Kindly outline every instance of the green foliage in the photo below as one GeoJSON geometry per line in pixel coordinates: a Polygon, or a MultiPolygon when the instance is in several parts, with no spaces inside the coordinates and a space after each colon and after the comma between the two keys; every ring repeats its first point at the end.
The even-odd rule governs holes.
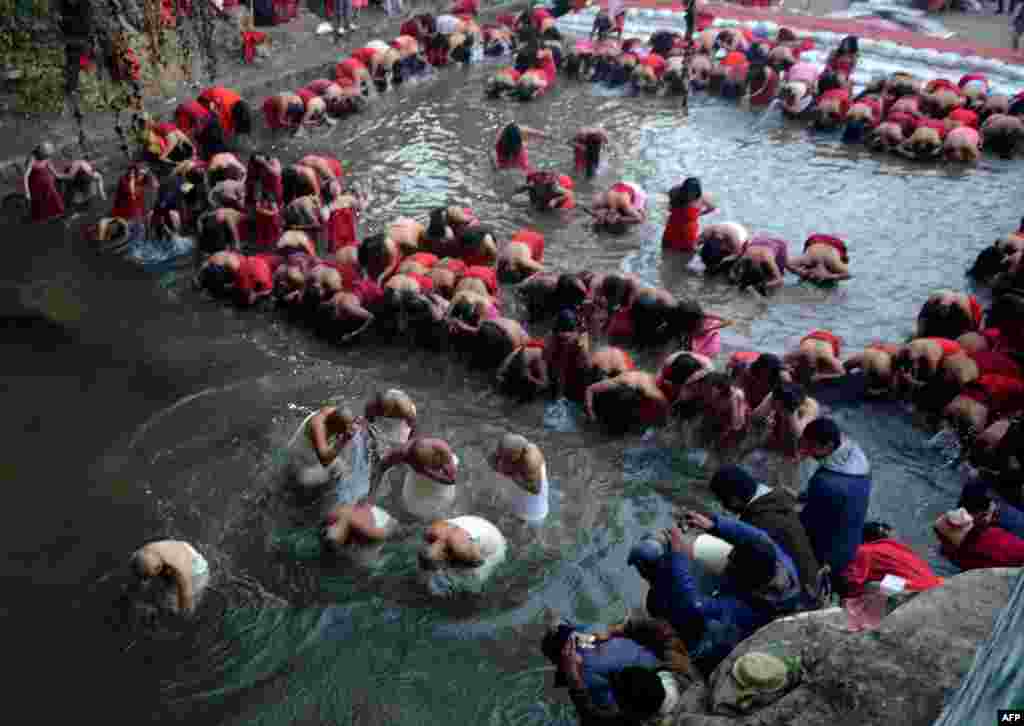
{"type": "MultiPolygon", "coordinates": [[[[52,113],[61,111],[64,98],[64,52],[62,48],[33,44],[29,33],[17,32],[9,35],[0,33],[0,65],[21,70],[23,74],[15,89],[17,111],[24,113],[52,113]]],[[[163,30],[160,39],[160,55],[163,65],[150,61],[151,40],[142,34],[132,34],[127,37],[128,43],[139,59],[141,67],[140,82],[146,97],[163,96],[173,93],[177,81],[183,77],[185,63],[178,35],[172,30],[163,30]]],[[[98,72],[82,72],[79,77],[80,100],[82,112],[110,112],[129,109],[131,101],[131,83],[113,81],[105,68],[98,72]]],[[[0,0],[1,5],[12,1],[0,0]]]]}

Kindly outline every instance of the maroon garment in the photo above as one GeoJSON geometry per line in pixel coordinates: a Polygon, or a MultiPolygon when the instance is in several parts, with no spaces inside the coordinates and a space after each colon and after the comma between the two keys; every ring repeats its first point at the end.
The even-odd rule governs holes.
{"type": "Polygon", "coordinates": [[[1024,540],[997,526],[986,526],[980,527],[976,526],[968,533],[960,547],[955,550],[950,550],[943,544],[943,554],[952,562],[963,570],[980,569],[998,567],[1024,567],[1024,540]]]}

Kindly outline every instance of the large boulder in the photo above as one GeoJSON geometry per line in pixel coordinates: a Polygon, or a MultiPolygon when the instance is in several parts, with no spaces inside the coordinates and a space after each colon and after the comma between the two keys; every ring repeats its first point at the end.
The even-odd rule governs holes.
{"type": "Polygon", "coordinates": [[[971,571],[951,578],[942,586],[918,595],[896,609],[875,630],[851,634],[846,628],[845,613],[836,608],[772,622],[739,645],[711,676],[703,713],[683,712],[676,721],[676,726],[746,726],[776,724],[794,726],[930,726],[938,716],[945,701],[970,669],[976,648],[987,638],[1001,609],[1005,606],[1019,569],[1003,568],[971,571]],[[800,658],[803,670],[798,684],[775,702],[745,716],[721,715],[731,690],[732,666],[737,658],[753,650],[800,658]]]}

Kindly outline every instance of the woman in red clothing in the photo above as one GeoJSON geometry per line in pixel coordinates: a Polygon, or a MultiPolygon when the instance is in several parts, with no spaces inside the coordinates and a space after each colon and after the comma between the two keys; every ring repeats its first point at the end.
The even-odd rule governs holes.
{"type": "Polygon", "coordinates": [[[518,168],[525,172],[530,172],[530,166],[526,141],[535,138],[549,139],[551,137],[542,131],[528,127],[513,122],[506,125],[499,130],[495,143],[495,150],[491,161],[497,169],[518,168]]]}
{"type": "Polygon", "coordinates": [[[803,278],[818,283],[831,282],[850,279],[849,262],[847,247],[844,241],[831,235],[813,234],[805,241],[804,254],[789,260],[789,269],[803,278]]]}
{"type": "Polygon", "coordinates": [[[114,198],[114,205],[110,216],[118,217],[130,220],[141,220],[146,216],[145,199],[145,188],[148,187],[155,190],[159,188],[159,181],[148,168],[134,163],[122,176],[118,183],[114,198]]]}
{"type": "Polygon", "coordinates": [[[599,127],[585,127],[578,130],[570,142],[574,149],[574,159],[576,172],[584,173],[587,177],[593,177],[596,173],[599,166],[602,147],[609,142],[608,136],[605,130],[599,127]]]}
{"type": "Polygon", "coordinates": [[[856,597],[864,593],[866,584],[880,582],[887,574],[905,579],[905,591],[920,592],[943,584],[943,578],[935,575],[926,561],[908,546],[893,537],[891,527],[879,522],[866,522],[863,529],[863,543],[857,550],[852,561],[840,575],[846,585],[846,597],[856,597]]]}
{"type": "Polygon", "coordinates": [[[646,426],[663,423],[669,412],[669,402],[657,385],[655,375],[643,371],[631,370],[610,379],[588,386],[584,395],[584,406],[587,417],[593,421],[599,421],[613,433],[624,433],[637,423],[646,426]]]}
{"type": "Polygon", "coordinates": [[[576,315],[572,310],[564,309],[559,312],[551,333],[544,341],[543,356],[551,382],[556,388],[556,393],[563,395],[572,400],[581,400],[586,386],[585,375],[589,364],[590,352],[590,336],[580,324],[576,315]]]}
{"type": "Polygon", "coordinates": [[[44,142],[35,149],[27,164],[24,179],[25,194],[31,206],[31,221],[40,222],[64,215],[65,210],[64,199],[57,185],[59,177],[52,165],[51,159],[54,153],[54,147],[50,142],[44,142]]]}
{"type": "Polygon", "coordinates": [[[996,514],[995,503],[985,493],[975,492],[961,496],[959,509],[944,514],[937,519],[933,528],[940,542],[942,554],[963,570],[979,569],[997,567],[1024,567],[1024,540],[994,524],[996,514]]]}
{"type": "Polygon", "coordinates": [[[217,296],[233,296],[239,304],[248,306],[273,293],[273,274],[282,259],[278,255],[265,254],[246,256],[230,251],[223,251],[212,255],[199,269],[196,280],[197,285],[217,296]]]}
{"type": "Polygon", "coordinates": [[[204,90],[197,99],[199,103],[218,116],[226,136],[231,137],[237,135],[249,136],[252,130],[252,113],[249,106],[236,91],[220,86],[216,86],[204,90]]]}
{"type": "Polygon", "coordinates": [[[699,218],[717,209],[703,192],[699,179],[695,177],[689,177],[680,185],[669,191],[670,213],[662,238],[662,246],[672,250],[692,253],[697,250],[700,233],[699,218]]]}

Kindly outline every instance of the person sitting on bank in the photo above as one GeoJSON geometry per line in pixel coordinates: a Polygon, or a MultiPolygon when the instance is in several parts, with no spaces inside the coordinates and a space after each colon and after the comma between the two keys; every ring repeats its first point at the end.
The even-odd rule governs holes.
{"type": "Polygon", "coordinates": [[[799,516],[808,534],[816,556],[820,563],[829,565],[833,576],[833,589],[843,594],[843,582],[840,576],[853,559],[857,548],[860,544],[872,490],[871,467],[866,455],[857,443],[843,434],[831,418],[818,418],[808,424],[804,429],[800,439],[800,456],[816,458],[820,465],[811,477],[799,499],[805,504],[799,516]]]}
{"type": "Polygon", "coordinates": [[[649,723],[649,719],[671,717],[677,710],[681,694],[701,677],[692,665],[683,641],[668,622],[653,618],[629,618],[623,623],[611,625],[605,632],[589,633],[590,628],[565,622],[549,629],[541,643],[542,652],[556,668],[555,686],[568,688],[581,725],[649,723]]]}
{"type": "Polygon", "coordinates": [[[940,542],[942,554],[963,571],[997,567],[1024,567],[1024,540],[996,524],[997,511],[996,504],[988,494],[982,491],[974,491],[962,494],[957,508],[940,516],[932,526],[940,542]]]}
{"type": "Polygon", "coordinates": [[[797,499],[784,489],[770,487],[758,482],[745,470],[737,466],[730,465],[717,470],[710,483],[711,491],[725,508],[738,516],[740,521],[762,530],[792,558],[798,574],[803,591],[804,602],[807,607],[817,607],[819,600],[821,567],[816,557],[808,535],[797,513],[797,499]]]}
{"type": "Polygon", "coordinates": [[[862,595],[869,583],[879,583],[889,574],[905,580],[905,589],[910,592],[920,592],[943,584],[943,578],[935,575],[926,561],[907,545],[894,538],[891,526],[881,522],[868,522],[863,529],[863,544],[858,548],[852,561],[842,575],[846,588],[847,598],[862,595]]]}

